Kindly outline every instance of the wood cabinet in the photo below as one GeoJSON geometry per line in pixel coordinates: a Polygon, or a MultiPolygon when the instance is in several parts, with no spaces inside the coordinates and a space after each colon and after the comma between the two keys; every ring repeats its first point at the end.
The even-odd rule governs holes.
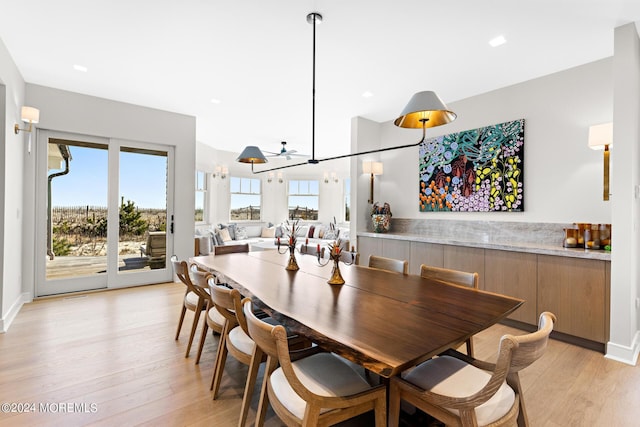
{"type": "Polygon", "coordinates": [[[444,245],[443,248],[443,268],[471,272],[477,272],[479,276],[479,285],[480,289],[483,289],[485,278],[484,280],[485,268],[485,260],[484,249],[460,246],[444,245]]]}
{"type": "Polygon", "coordinates": [[[606,311],[605,305],[608,293],[606,286],[607,280],[605,276],[606,270],[605,261],[591,260],[563,257],[538,255],[538,311],[550,311],[557,315],[557,322],[554,326],[554,330],[574,336],[602,343],[606,342],[608,332],[604,330],[609,321],[605,319],[606,311]]]}
{"type": "Polygon", "coordinates": [[[411,251],[409,261],[409,270],[410,274],[420,274],[420,268],[422,264],[442,268],[444,265],[444,250],[443,252],[444,245],[429,243],[411,241],[411,251]]]}
{"type": "Polygon", "coordinates": [[[537,255],[527,253],[485,249],[485,253],[484,290],[519,298],[525,301],[509,318],[536,326],[539,313],[537,306],[537,255]]]}
{"type": "Polygon", "coordinates": [[[509,319],[535,326],[542,311],[552,311],[558,318],[554,331],[603,345],[609,340],[610,270],[610,261],[504,250],[469,247],[381,237],[358,236],[361,263],[366,265],[369,255],[374,254],[393,258],[409,260],[409,273],[419,274],[421,264],[479,273],[481,289],[522,299],[526,301],[509,319]]]}

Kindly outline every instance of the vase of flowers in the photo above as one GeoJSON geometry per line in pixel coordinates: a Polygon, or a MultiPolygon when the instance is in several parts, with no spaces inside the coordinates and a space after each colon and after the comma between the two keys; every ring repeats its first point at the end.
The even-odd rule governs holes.
{"type": "Polygon", "coordinates": [[[390,222],[392,214],[391,212],[390,205],[387,203],[381,204],[377,202],[374,203],[372,208],[371,215],[373,231],[377,233],[381,233],[388,232],[390,228],[390,222]]]}
{"type": "Polygon", "coordinates": [[[295,257],[296,243],[297,241],[296,234],[299,230],[298,220],[297,220],[290,224],[289,224],[288,220],[284,227],[287,235],[287,244],[285,247],[284,253],[280,251],[281,246],[281,242],[279,236],[277,240],[278,249],[279,253],[284,254],[288,249],[289,255],[289,259],[287,265],[285,269],[291,271],[295,271],[300,270],[295,257]]]}

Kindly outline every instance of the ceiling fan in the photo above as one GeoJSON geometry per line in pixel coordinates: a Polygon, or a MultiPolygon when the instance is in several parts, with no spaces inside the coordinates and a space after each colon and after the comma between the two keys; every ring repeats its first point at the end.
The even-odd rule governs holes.
{"type": "Polygon", "coordinates": [[[307,155],[303,154],[299,154],[298,155],[297,150],[287,150],[286,146],[288,142],[284,141],[281,141],[282,148],[281,148],[280,152],[274,153],[276,152],[272,152],[264,151],[264,153],[268,153],[267,157],[283,157],[289,160],[293,157],[310,157],[307,155]]]}

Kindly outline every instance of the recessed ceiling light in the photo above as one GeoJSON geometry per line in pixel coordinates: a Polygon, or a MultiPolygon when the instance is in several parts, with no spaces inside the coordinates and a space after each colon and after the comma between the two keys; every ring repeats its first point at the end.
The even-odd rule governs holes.
{"type": "Polygon", "coordinates": [[[219,99],[213,98],[209,101],[212,103],[215,104],[219,104],[222,102],[219,99]]]}
{"type": "Polygon", "coordinates": [[[506,43],[506,40],[504,36],[502,35],[500,35],[490,40],[489,43],[492,47],[496,47],[506,43]]]}
{"type": "Polygon", "coordinates": [[[367,98],[372,97],[373,95],[373,93],[369,91],[366,91],[362,93],[362,97],[367,98]]]}
{"type": "Polygon", "coordinates": [[[84,66],[76,64],[74,64],[73,67],[76,71],[84,72],[88,72],[88,68],[84,66]]]}

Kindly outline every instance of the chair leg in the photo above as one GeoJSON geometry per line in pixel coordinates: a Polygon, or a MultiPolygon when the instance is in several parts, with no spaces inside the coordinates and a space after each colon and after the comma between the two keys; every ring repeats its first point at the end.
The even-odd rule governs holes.
{"type": "Polygon", "coordinates": [[[225,366],[227,353],[226,340],[227,336],[227,332],[226,327],[221,336],[216,356],[216,362],[214,368],[211,386],[210,388],[213,392],[213,401],[217,398],[218,391],[220,386],[221,380],[225,366]]]}
{"type": "Polygon", "coordinates": [[[277,358],[268,357],[266,363],[264,372],[264,376],[261,388],[260,397],[256,416],[255,427],[263,427],[265,419],[269,401],[268,394],[268,379],[271,373],[277,368],[278,364],[277,358]]]}
{"type": "Polygon", "coordinates": [[[241,415],[238,423],[238,427],[244,427],[246,421],[252,398],[252,397],[257,379],[258,371],[262,361],[263,353],[256,345],[254,349],[248,370],[247,377],[241,409],[241,415]]]}
{"type": "Polygon", "coordinates": [[[377,399],[376,399],[374,408],[375,416],[375,427],[383,427],[387,426],[386,398],[386,395],[377,399]]]}
{"type": "Polygon", "coordinates": [[[178,340],[181,329],[184,319],[186,311],[186,307],[183,302],[180,316],[175,338],[175,340],[178,340]]]}
{"type": "Polygon", "coordinates": [[[395,379],[391,379],[389,386],[388,407],[388,427],[399,427],[400,411],[400,400],[401,400],[399,387],[395,379]]]}
{"type": "Polygon", "coordinates": [[[522,390],[518,373],[508,374],[507,380],[508,384],[516,391],[519,401],[519,410],[518,414],[517,423],[518,427],[529,427],[527,412],[526,411],[522,390]]]}
{"type": "MultiPolygon", "coordinates": [[[[206,317],[202,329],[202,331],[200,339],[198,351],[195,363],[196,365],[199,364],[199,363],[204,345],[206,338],[208,330],[208,325],[206,317]]],[[[205,311],[205,316],[209,315],[205,311]]]]}
{"type": "MultiPolygon", "coordinates": [[[[190,336],[185,355],[185,357],[189,357],[190,350],[197,328],[202,310],[195,309],[194,313],[194,317],[191,330],[190,336]]],[[[201,307],[202,304],[197,305],[201,307]]]]}

